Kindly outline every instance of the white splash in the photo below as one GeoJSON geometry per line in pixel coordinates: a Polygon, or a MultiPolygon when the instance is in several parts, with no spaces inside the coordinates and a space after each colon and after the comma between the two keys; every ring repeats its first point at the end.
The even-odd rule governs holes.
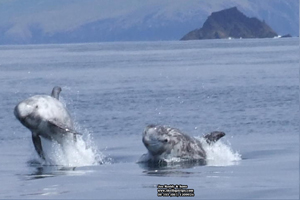
{"type": "Polygon", "coordinates": [[[77,142],[66,140],[64,141],[63,146],[55,141],[51,141],[41,138],[42,142],[43,150],[45,158],[45,161],[42,161],[41,165],[54,165],[68,167],[76,167],[83,166],[98,165],[99,163],[103,163],[104,155],[98,151],[88,138],[86,142],[81,135],[77,137],[77,142]]]}
{"type": "Polygon", "coordinates": [[[198,138],[201,142],[205,151],[206,151],[207,159],[206,157],[207,165],[210,166],[225,166],[234,165],[238,163],[241,159],[241,155],[237,152],[233,151],[230,146],[230,144],[226,144],[224,143],[220,140],[213,144],[208,144],[205,140],[204,138],[198,138]]]}

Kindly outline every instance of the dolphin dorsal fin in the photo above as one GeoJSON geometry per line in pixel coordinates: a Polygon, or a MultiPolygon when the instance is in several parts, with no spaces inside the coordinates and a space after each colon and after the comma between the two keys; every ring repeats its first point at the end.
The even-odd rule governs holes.
{"type": "Polygon", "coordinates": [[[220,131],[216,131],[212,132],[204,136],[204,137],[206,140],[208,144],[210,144],[214,143],[224,136],[225,136],[225,133],[220,131]]]}
{"type": "Polygon", "coordinates": [[[52,91],[51,95],[52,97],[57,99],[58,101],[59,99],[59,95],[62,89],[60,88],[62,87],[56,86],[55,86],[52,91]]]}

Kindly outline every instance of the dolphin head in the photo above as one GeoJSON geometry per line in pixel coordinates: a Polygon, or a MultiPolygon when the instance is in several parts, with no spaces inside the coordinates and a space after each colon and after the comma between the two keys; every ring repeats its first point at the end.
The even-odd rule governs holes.
{"type": "Polygon", "coordinates": [[[143,138],[142,140],[145,146],[148,150],[151,155],[153,156],[157,156],[162,154],[167,151],[171,149],[174,144],[171,139],[170,135],[168,134],[168,130],[164,126],[148,125],[145,129],[143,134],[143,138]]]}
{"type": "Polygon", "coordinates": [[[14,109],[14,114],[17,119],[26,127],[31,130],[35,129],[40,123],[41,121],[39,114],[40,110],[44,108],[45,106],[38,97],[34,96],[32,97],[27,99],[17,104],[14,109]]]}

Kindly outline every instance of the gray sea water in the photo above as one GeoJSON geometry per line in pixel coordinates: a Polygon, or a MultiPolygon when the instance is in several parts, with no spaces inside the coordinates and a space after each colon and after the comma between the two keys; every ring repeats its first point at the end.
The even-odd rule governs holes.
{"type": "MultiPolygon", "coordinates": [[[[0,198],[35,199],[78,199],[162,199],[171,197],[157,197],[157,185],[187,185],[189,189],[194,189],[195,199],[299,199],[299,39],[285,39],[220,40],[180,42],[146,42],[52,45],[0,46],[0,80],[1,84],[0,107],[0,198]],[[56,84],[62,87],[61,98],[74,118],[78,128],[84,135],[84,145],[77,148],[83,153],[78,167],[68,167],[41,165],[38,161],[31,139],[31,133],[16,120],[13,114],[14,106],[20,101],[37,94],[49,94],[56,84]],[[219,148],[211,149],[216,156],[213,164],[204,166],[190,165],[177,165],[157,168],[137,163],[142,154],[147,152],[142,142],[142,133],[146,125],[153,123],[169,125],[178,128],[192,136],[201,136],[206,133],[216,130],[224,131],[227,135],[218,142],[219,148]],[[238,155],[240,160],[233,162],[226,162],[234,155],[238,155]],[[102,164],[91,163],[89,158],[95,156],[102,164]]],[[[61,158],[68,164],[73,158],[61,158]]]]}

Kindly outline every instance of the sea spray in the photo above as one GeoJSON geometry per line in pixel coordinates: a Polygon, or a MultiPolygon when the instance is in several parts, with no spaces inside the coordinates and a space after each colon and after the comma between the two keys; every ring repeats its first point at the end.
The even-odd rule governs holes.
{"type": "Polygon", "coordinates": [[[227,166],[237,164],[241,159],[241,155],[237,152],[231,149],[231,147],[230,143],[227,144],[222,142],[221,140],[217,141],[217,142],[212,144],[208,144],[203,137],[199,138],[196,138],[201,141],[203,149],[205,150],[206,154],[206,162],[208,166],[227,166]]]}
{"type": "Polygon", "coordinates": [[[95,146],[92,146],[90,142],[85,141],[82,136],[78,136],[76,142],[68,140],[65,140],[62,145],[54,141],[50,141],[42,138],[42,142],[45,159],[42,163],[44,165],[56,165],[68,167],[74,167],[94,165],[98,164],[103,163],[104,155],[100,152],[96,150],[95,146]]]}

